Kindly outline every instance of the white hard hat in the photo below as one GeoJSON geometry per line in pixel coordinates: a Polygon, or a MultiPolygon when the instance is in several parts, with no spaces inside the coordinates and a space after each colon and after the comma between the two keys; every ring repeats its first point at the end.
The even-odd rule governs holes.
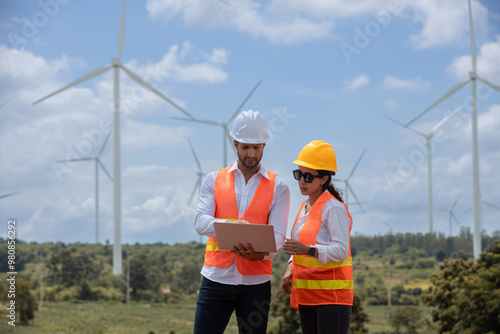
{"type": "Polygon", "coordinates": [[[232,129],[229,134],[238,142],[250,144],[254,144],[267,143],[270,137],[268,130],[267,123],[263,116],[258,112],[258,111],[248,110],[240,113],[234,120],[232,129]]]}

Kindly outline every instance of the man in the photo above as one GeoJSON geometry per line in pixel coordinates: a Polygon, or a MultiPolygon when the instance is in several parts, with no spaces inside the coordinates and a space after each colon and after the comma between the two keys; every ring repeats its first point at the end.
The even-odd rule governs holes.
{"type": "Polygon", "coordinates": [[[236,245],[232,251],[222,251],[218,249],[214,229],[214,222],[233,222],[273,225],[277,249],[281,248],[285,239],[290,202],[289,188],[275,174],[266,170],[260,163],[266,143],[270,137],[265,119],[259,112],[250,110],[241,113],[235,118],[231,132],[238,155],[237,161],[230,166],[209,174],[205,178],[201,187],[195,225],[196,233],[209,237],[206,249],[205,260],[201,273],[203,277],[198,296],[195,318],[194,333],[223,333],[232,314],[235,310],[240,333],[266,333],[271,294],[271,262],[276,253],[256,253],[250,245],[236,245]]]}

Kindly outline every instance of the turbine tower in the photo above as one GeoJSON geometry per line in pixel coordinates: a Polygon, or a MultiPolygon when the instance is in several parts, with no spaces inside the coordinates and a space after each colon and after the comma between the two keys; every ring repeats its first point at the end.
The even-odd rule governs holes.
{"type": "Polygon", "coordinates": [[[96,244],[100,243],[99,242],[99,181],[99,166],[103,170],[110,180],[113,182],[113,179],[110,174],[100,160],[100,157],[103,152],[111,134],[111,132],[109,132],[99,152],[96,156],[92,157],[87,157],[75,159],[62,160],[56,161],[59,163],[63,163],[83,161],[87,161],[94,160],[95,162],[95,213],[96,235],[96,244]]]}
{"type": "Polygon", "coordinates": [[[388,116],[383,115],[388,119],[401,126],[425,138],[426,142],[426,146],[428,159],[428,197],[429,201],[428,205],[429,209],[429,232],[433,234],[433,201],[432,178],[432,152],[431,141],[435,135],[435,131],[445,123],[450,118],[460,110],[464,107],[461,106],[455,110],[447,116],[437,124],[429,131],[425,133],[420,132],[393,119],[388,116]]]}
{"type": "Polygon", "coordinates": [[[458,220],[453,210],[455,207],[458,201],[461,196],[461,193],[457,198],[453,204],[450,209],[439,209],[439,211],[444,211],[449,213],[449,237],[453,236],[452,235],[452,225],[453,221],[458,225],[460,226],[460,223],[459,225],[458,220]]]}
{"type": "Polygon", "coordinates": [[[223,161],[223,167],[227,167],[227,155],[226,138],[229,143],[230,147],[234,148],[233,141],[230,135],[228,126],[230,122],[234,119],[252,95],[261,83],[262,78],[254,87],[234,112],[230,118],[225,122],[219,122],[208,120],[202,120],[196,119],[192,117],[190,119],[175,117],[171,117],[174,119],[186,121],[190,121],[200,123],[208,124],[222,127],[223,161]]]}
{"type": "Polygon", "coordinates": [[[120,59],[124,41],[125,20],[126,6],[126,0],[124,0],[123,4],[117,54],[116,58],[112,58],[111,65],[94,70],[81,78],[58,90],[34,102],[34,105],[59,93],[69,88],[99,75],[111,69],[114,71],[114,237],[113,260],[113,274],[122,274],[121,228],[121,197],[120,144],[120,121],[119,108],[120,104],[119,83],[119,70],[121,69],[136,82],[163,99],[169,103],[188,117],[192,119],[195,118],[171,100],[162,94],[141,78],[121,64],[120,59]]]}
{"type": "Polygon", "coordinates": [[[349,182],[349,180],[352,176],[357,168],[367,149],[365,148],[361,155],[354,166],[349,175],[346,179],[335,179],[336,181],[343,182],[345,185],[345,197],[343,198],[345,203],[348,204],[348,199],[349,191],[353,193],[352,194],[356,201],[356,204],[360,206],[361,212],[365,213],[364,212],[364,210],[354,191],[351,186],[349,182]]]}
{"type": "Polygon", "coordinates": [[[479,80],[488,86],[500,92],[500,86],[494,84],[478,76],[477,72],[477,57],[472,17],[471,2],[468,0],[469,17],[470,35],[472,70],[469,74],[469,79],[456,85],[449,91],[432,105],[405,125],[408,126],[418,119],[430,110],[470,82],[472,87],[472,133],[473,189],[474,226],[473,241],[473,251],[474,259],[477,260],[481,252],[480,210],[479,176],[478,140],[477,127],[477,98],[476,81],[479,80]]]}
{"type": "Polygon", "coordinates": [[[198,172],[197,173],[198,179],[194,187],[189,200],[188,203],[188,205],[190,205],[195,194],[196,190],[198,190],[201,185],[202,180],[206,173],[204,173],[201,167],[201,165],[195,152],[192,144],[191,141],[188,140],[189,144],[195,160],[197,164],[198,168],[198,172]]]}

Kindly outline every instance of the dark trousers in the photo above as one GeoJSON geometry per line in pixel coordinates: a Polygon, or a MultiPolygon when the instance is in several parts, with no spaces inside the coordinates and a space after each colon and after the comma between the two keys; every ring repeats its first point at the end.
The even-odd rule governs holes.
{"type": "Polygon", "coordinates": [[[347,334],[350,326],[350,322],[352,307],[347,305],[299,305],[299,311],[300,323],[303,334],[347,334]]]}
{"type": "Polygon", "coordinates": [[[240,334],[265,334],[267,329],[268,317],[270,305],[271,291],[271,286],[270,282],[256,285],[227,285],[211,281],[204,277],[201,284],[197,300],[194,327],[194,334],[198,333],[223,334],[233,312],[236,312],[237,321],[240,334]]]}

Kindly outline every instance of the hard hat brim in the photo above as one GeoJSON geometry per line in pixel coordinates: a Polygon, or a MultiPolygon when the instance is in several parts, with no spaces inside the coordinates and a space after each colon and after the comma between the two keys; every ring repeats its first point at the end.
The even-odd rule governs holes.
{"type": "Polygon", "coordinates": [[[318,168],[318,166],[311,164],[300,160],[297,160],[293,161],[293,163],[299,166],[300,166],[313,169],[316,170],[322,170],[333,171],[337,171],[337,168],[331,168],[333,167],[326,168],[328,167],[322,168],[318,168]]]}

